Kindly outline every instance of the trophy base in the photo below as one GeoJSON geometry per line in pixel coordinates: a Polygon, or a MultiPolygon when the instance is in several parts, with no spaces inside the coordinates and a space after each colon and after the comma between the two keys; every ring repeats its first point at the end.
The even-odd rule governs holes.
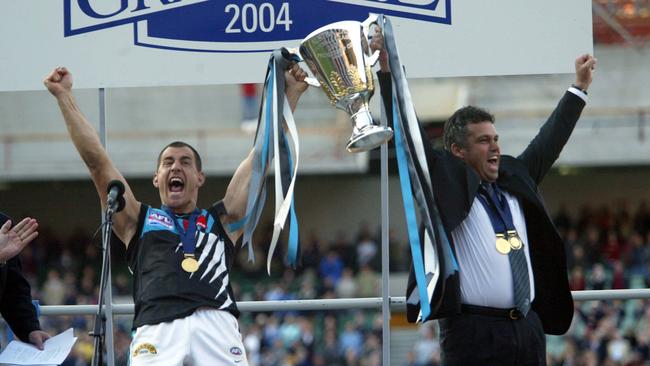
{"type": "Polygon", "coordinates": [[[351,137],[346,147],[348,151],[353,153],[369,151],[390,140],[393,136],[393,132],[390,128],[386,127],[372,125],[364,130],[360,133],[351,137]]]}

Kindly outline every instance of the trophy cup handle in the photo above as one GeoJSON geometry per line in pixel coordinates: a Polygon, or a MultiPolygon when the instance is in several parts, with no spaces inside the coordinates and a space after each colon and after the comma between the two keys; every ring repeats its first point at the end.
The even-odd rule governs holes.
{"type": "MultiPolygon", "coordinates": [[[[373,37],[370,34],[370,26],[375,25],[381,29],[381,26],[379,22],[379,14],[370,13],[369,17],[361,23],[365,34],[369,41],[373,37]]],[[[366,59],[368,66],[374,66],[379,58],[380,51],[376,50],[376,51],[366,59]]]]}
{"type": "MultiPolygon", "coordinates": [[[[314,77],[309,76],[311,77],[306,77],[304,80],[307,84],[311,86],[320,88],[321,86],[320,82],[314,77]]],[[[295,55],[298,56],[298,62],[304,62],[304,60],[300,54],[299,52],[299,48],[295,47],[297,48],[285,48],[291,55],[295,55]]],[[[289,55],[285,55],[286,58],[289,55]]]]}
{"type": "Polygon", "coordinates": [[[380,27],[379,20],[379,16],[378,14],[370,13],[368,18],[364,21],[362,23],[363,28],[366,35],[369,35],[370,26],[374,24],[380,27]]]}
{"type": "Polygon", "coordinates": [[[373,52],[373,53],[367,60],[369,66],[374,66],[378,60],[379,59],[380,51],[381,50],[377,50],[373,52]]]}
{"type": "Polygon", "coordinates": [[[321,86],[320,82],[315,78],[313,77],[306,77],[304,80],[307,84],[311,86],[320,88],[321,86]]]}

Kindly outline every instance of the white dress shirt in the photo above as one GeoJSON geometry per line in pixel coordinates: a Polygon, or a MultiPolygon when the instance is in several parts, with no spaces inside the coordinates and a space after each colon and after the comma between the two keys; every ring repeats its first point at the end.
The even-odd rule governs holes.
{"type": "MultiPolygon", "coordinates": [[[[514,294],[513,279],[508,256],[498,252],[495,245],[496,241],[495,233],[487,212],[479,200],[475,198],[468,216],[452,233],[460,272],[461,300],[463,304],[500,308],[514,308],[514,294]]],[[[532,303],[535,292],[533,272],[531,266],[526,226],[523,213],[517,198],[506,192],[502,191],[509,205],[515,227],[523,243],[523,248],[527,261],[530,284],[530,298],[532,303]]]]}

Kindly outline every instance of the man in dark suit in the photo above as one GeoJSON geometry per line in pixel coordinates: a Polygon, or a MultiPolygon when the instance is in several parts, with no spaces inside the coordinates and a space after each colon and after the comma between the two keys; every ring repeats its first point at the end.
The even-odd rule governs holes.
{"type": "MultiPolygon", "coordinates": [[[[423,135],[435,202],[458,264],[458,280],[443,289],[442,305],[427,319],[440,318],[441,357],[443,365],[545,365],[545,334],[562,334],[569,328],[573,314],[573,303],[568,284],[564,244],[547,213],[537,187],[559,155],[570,136],[585,104],[596,61],[591,55],[582,55],[575,60],[576,78],[537,135],[520,155],[516,157],[501,154],[493,116],[485,110],[471,106],[461,108],[452,115],[444,126],[444,150],[434,149],[423,135]]],[[[388,116],[392,116],[391,83],[387,56],[381,51],[379,81],[388,116]]],[[[419,306],[407,306],[407,316],[411,322],[418,318],[419,306]]],[[[416,285],[412,271],[408,286],[408,293],[412,292],[416,285]]],[[[376,37],[371,47],[381,49],[382,37],[376,37]]]]}
{"type": "Polygon", "coordinates": [[[35,219],[26,218],[17,224],[12,226],[11,218],[0,212],[0,312],[13,331],[21,341],[30,343],[42,350],[44,341],[51,337],[40,329],[40,325],[32,302],[30,286],[22,274],[20,260],[17,255],[38,235],[37,229],[38,225],[35,219]]]}

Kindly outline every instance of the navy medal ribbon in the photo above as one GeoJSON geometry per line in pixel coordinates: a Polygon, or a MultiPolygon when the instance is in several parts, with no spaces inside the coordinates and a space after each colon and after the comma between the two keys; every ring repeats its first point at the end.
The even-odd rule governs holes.
{"type": "Polygon", "coordinates": [[[517,233],[513,220],[511,211],[507,201],[496,184],[490,184],[490,188],[481,183],[477,197],[486,210],[492,224],[496,237],[496,246],[498,251],[502,254],[508,254],[511,249],[517,250],[522,248],[522,243],[517,233]]]}
{"type": "Polygon", "coordinates": [[[163,210],[169,215],[170,215],[178,233],[181,239],[184,256],[181,266],[186,272],[192,273],[197,271],[199,267],[199,263],[195,258],[194,253],[196,248],[197,240],[196,231],[197,233],[197,222],[200,212],[197,208],[191,213],[187,219],[187,228],[180,224],[175,215],[168,207],[163,206],[163,210]]]}

